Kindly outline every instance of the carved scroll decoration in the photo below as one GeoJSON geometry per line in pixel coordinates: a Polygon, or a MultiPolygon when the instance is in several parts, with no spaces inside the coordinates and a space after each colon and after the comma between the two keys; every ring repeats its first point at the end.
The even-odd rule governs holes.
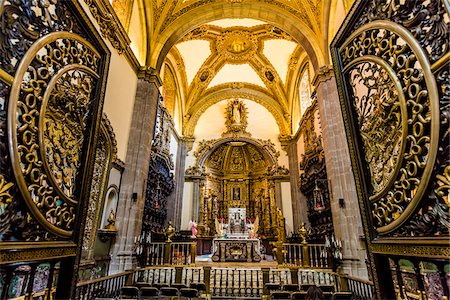
{"type": "Polygon", "coordinates": [[[38,42],[32,45],[19,66],[12,86],[8,111],[8,129],[12,142],[9,149],[14,172],[18,186],[31,212],[43,227],[59,236],[71,236],[78,202],[76,191],[79,179],[87,125],[93,109],[92,95],[96,89],[99,76],[100,56],[93,46],[79,35],[67,32],[56,32],[47,35],[38,42]]]}
{"type": "Polygon", "coordinates": [[[363,141],[366,166],[370,169],[369,175],[372,186],[370,197],[374,224],[378,232],[382,234],[388,233],[397,228],[413,213],[424,193],[430,179],[437,153],[439,132],[439,102],[436,84],[430,69],[426,55],[409,32],[388,21],[376,21],[362,27],[348,38],[342,49],[344,72],[348,82],[353,82],[353,86],[348,90],[353,90],[353,105],[357,113],[360,134],[363,141]]]}

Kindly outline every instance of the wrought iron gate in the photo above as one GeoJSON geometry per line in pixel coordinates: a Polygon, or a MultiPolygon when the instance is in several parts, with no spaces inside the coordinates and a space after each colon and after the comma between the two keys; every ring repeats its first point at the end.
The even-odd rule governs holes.
{"type": "Polygon", "coordinates": [[[450,169],[449,123],[450,119],[449,46],[449,3],[443,0],[424,1],[402,0],[371,0],[367,1],[356,1],[333,42],[331,48],[343,113],[363,219],[378,297],[382,299],[398,296],[402,299],[442,299],[443,295],[449,296],[449,250],[448,243],[450,223],[449,209],[450,169]]]}
{"type": "Polygon", "coordinates": [[[108,49],[87,18],[77,1],[34,1],[6,0],[0,4],[1,27],[0,32],[0,265],[1,299],[25,295],[27,299],[34,293],[45,290],[45,299],[49,298],[57,281],[56,297],[61,300],[73,296],[73,281],[81,246],[82,232],[94,161],[95,147],[102,112],[103,98],[110,54],[108,49]]]}

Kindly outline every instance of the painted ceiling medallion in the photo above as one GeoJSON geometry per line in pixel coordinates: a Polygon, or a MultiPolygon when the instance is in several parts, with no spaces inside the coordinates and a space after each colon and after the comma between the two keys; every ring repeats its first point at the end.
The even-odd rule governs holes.
{"type": "Polygon", "coordinates": [[[225,58],[228,62],[235,63],[244,63],[257,53],[258,45],[256,37],[248,31],[244,30],[235,30],[233,31],[227,31],[223,32],[221,36],[217,38],[217,52],[225,58]]]}

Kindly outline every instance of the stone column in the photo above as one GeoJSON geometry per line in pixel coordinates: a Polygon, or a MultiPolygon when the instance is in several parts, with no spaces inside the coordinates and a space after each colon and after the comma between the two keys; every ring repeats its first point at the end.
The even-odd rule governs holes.
{"type": "Polygon", "coordinates": [[[122,179],[120,190],[116,225],[118,232],[112,253],[112,259],[110,267],[110,274],[116,273],[136,267],[136,259],[134,252],[135,237],[140,236],[145,198],[146,183],[148,175],[152,140],[153,138],[156,115],[158,105],[160,80],[156,75],[149,75],[138,80],[131,127],[128,142],[125,164],[125,168],[122,179]]]}
{"type": "Polygon", "coordinates": [[[323,139],[323,145],[328,179],[330,180],[331,202],[331,206],[335,236],[342,241],[344,263],[343,268],[345,273],[362,278],[367,278],[367,271],[365,263],[366,253],[364,240],[362,239],[363,231],[361,217],[353,172],[350,157],[336,82],[332,67],[322,67],[314,79],[313,83],[316,88],[323,139]],[[345,203],[344,207],[340,207],[339,202],[339,198],[343,198],[345,203]]]}
{"type": "Polygon", "coordinates": [[[189,142],[184,136],[179,141],[178,145],[177,154],[176,169],[176,173],[174,177],[175,183],[175,190],[169,198],[169,201],[174,201],[173,209],[173,213],[167,212],[169,213],[175,227],[175,228],[180,229],[181,223],[182,206],[183,196],[184,183],[185,179],[185,166],[186,156],[188,152],[189,142]]]}
{"type": "Polygon", "coordinates": [[[306,197],[300,192],[299,181],[299,165],[297,147],[298,138],[287,140],[285,146],[287,151],[289,162],[289,169],[291,192],[291,196],[293,215],[293,222],[294,230],[301,227],[301,224],[304,222],[309,228],[309,222],[307,214],[307,204],[306,197]]]}

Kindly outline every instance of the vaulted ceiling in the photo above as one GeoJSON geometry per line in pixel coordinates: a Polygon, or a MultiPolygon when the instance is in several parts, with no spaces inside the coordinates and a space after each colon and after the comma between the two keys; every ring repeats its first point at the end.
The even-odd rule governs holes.
{"type": "MultiPolygon", "coordinates": [[[[351,0],[170,0],[112,0],[113,7],[132,40],[131,46],[142,65],[158,72],[166,67],[171,69],[170,80],[163,80],[171,86],[164,93],[174,98],[173,86],[177,86],[182,134],[188,136],[192,136],[199,117],[208,107],[222,100],[236,97],[252,100],[261,104],[273,115],[277,122],[281,136],[293,135],[292,105],[298,98],[299,79],[308,62],[312,74],[320,67],[329,63],[328,47],[330,31],[335,31],[334,25],[336,11],[348,9],[351,0]]],[[[169,110],[175,111],[173,102],[169,110]]]]}

